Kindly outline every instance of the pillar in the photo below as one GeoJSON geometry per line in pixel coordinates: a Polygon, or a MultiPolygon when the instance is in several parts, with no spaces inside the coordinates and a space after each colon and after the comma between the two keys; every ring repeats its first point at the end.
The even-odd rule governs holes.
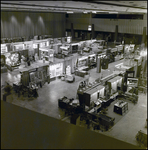
{"type": "Polygon", "coordinates": [[[118,35],[118,25],[116,25],[115,30],[115,34],[114,41],[117,41],[118,35]]]}
{"type": "Polygon", "coordinates": [[[73,23],[71,23],[71,34],[73,40],[74,38],[74,34],[73,23]]]}
{"type": "Polygon", "coordinates": [[[92,24],[92,39],[96,38],[95,37],[95,33],[94,24],[92,24]]]}
{"type": "Polygon", "coordinates": [[[100,73],[101,73],[101,57],[97,57],[97,71],[95,72],[100,73]]]}
{"type": "Polygon", "coordinates": [[[143,31],[142,40],[141,44],[146,42],[146,27],[143,27],[143,31]]]}

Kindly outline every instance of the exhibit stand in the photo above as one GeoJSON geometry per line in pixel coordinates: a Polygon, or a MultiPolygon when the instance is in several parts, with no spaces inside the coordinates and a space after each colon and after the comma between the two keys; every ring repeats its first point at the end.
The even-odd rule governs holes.
{"type": "Polygon", "coordinates": [[[56,79],[56,77],[59,77],[63,75],[63,62],[55,64],[50,64],[49,67],[49,72],[51,81],[56,79]]]}
{"type": "Polygon", "coordinates": [[[54,50],[49,48],[51,47],[50,46],[46,46],[46,47],[39,48],[39,59],[44,61],[43,62],[44,64],[46,60],[47,61],[50,63],[50,62],[53,63],[54,61],[54,50]]]}
{"type": "Polygon", "coordinates": [[[65,80],[69,82],[74,82],[75,79],[74,75],[71,74],[71,66],[69,64],[66,68],[65,80]]]}
{"type": "Polygon", "coordinates": [[[87,70],[89,69],[88,64],[88,57],[87,56],[83,56],[83,57],[77,59],[76,66],[75,75],[77,75],[83,77],[87,74],[87,70]]]}
{"type": "Polygon", "coordinates": [[[71,53],[70,49],[70,45],[68,44],[67,44],[63,46],[60,46],[60,51],[63,57],[67,56],[71,53]]]}
{"type": "Polygon", "coordinates": [[[36,66],[38,65],[30,66],[31,67],[21,69],[20,73],[21,75],[21,84],[24,86],[29,86],[31,84],[35,84],[41,87],[47,82],[49,85],[50,81],[50,78],[49,71],[48,67],[50,66],[41,64],[40,65],[36,66]]]}

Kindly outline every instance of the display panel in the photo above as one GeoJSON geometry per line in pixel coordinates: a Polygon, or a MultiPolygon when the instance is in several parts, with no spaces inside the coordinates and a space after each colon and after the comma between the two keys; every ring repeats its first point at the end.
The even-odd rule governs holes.
{"type": "Polygon", "coordinates": [[[1,44],[1,53],[5,53],[9,51],[8,50],[6,44],[1,44]]]}
{"type": "Polygon", "coordinates": [[[56,64],[56,76],[60,76],[63,72],[63,63],[58,63],[60,64],[56,64]]]}
{"type": "Polygon", "coordinates": [[[54,44],[54,40],[52,39],[50,39],[50,44],[54,44]]]}
{"type": "Polygon", "coordinates": [[[134,78],[127,78],[127,85],[130,87],[138,87],[138,79],[134,78]]]}
{"type": "Polygon", "coordinates": [[[19,45],[14,45],[14,49],[12,50],[17,51],[25,49],[24,48],[24,44],[17,44],[19,45]]]}
{"type": "Polygon", "coordinates": [[[71,43],[71,37],[67,37],[67,43],[71,43]]]}
{"type": "Polygon", "coordinates": [[[66,75],[71,75],[71,68],[69,64],[66,68],[66,75]]]}
{"type": "Polygon", "coordinates": [[[105,87],[103,88],[99,91],[99,98],[102,97],[103,99],[104,95],[105,87]]]}
{"type": "Polygon", "coordinates": [[[135,71],[126,71],[127,75],[127,78],[131,78],[129,77],[134,78],[135,71]]]}
{"type": "Polygon", "coordinates": [[[20,59],[19,53],[15,52],[16,53],[7,53],[5,54],[6,60],[6,64],[10,66],[16,66],[21,62],[19,61],[20,59]]]}
{"type": "Polygon", "coordinates": [[[41,47],[45,47],[46,46],[46,42],[42,42],[38,45],[41,47]]]}
{"type": "Polygon", "coordinates": [[[112,83],[111,84],[112,91],[111,94],[112,94],[117,91],[117,83],[119,82],[116,81],[112,83]]]}
{"type": "Polygon", "coordinates": [[[96,101],[97,100],[98,92],[96,92],[92,94],[90,100],[92,101],[96,101]]]}
{"type": "Polygon", "coordinates": [[[38,48],[38,44],[33,44],[33,48],[35,49],[38,48]]]}
{"type": "Polygon", "coordinates": [[[29,42],[24,42],[24,49],[32,49],[33,46],[33,42],[31,41],[29,42]]]}
{"type": "Polygon", "coordinates": [[[86,66],[87,65],[87,61],[88,57],[81,57],[83,58],[79,58],[77,64],[78,67],[86,66]]]}
{"type": "Polygon", "coordinates": [[[30,82],[35,82],[35,72],[30,72],[30,82]]]}
{"type": "Polygon", "coordinates": [[[57,63],[59,64],[50,65],[49,68],[50,74],[50,78],[56,77],[61,75],[63,72],[63,63],[57,63]]]}

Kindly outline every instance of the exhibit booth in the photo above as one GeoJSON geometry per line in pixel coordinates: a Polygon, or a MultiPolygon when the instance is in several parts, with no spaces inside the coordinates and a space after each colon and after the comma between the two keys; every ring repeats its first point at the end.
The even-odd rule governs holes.
{"type": "Polygon", "coordinates": [[[74,43],[70,44],[71,48],[71,52],[73,53],[77,53],[79,48],[79,43],[74,43]]]}
{"type": "Polygon", "coordinates": [[[66,42],[70,44],[72,42],[72,38],[73,37],[69,36],[67,37],[66,38],[66,42]]]}
{"type": "Polygon", "coordinates": [[[47,81],[48,85],[50,82],[49,67],[49,65],[45,65],[41,64],[37,66],[36,65],[34,66],[22,69],[21,70],[20,72],[21,76],[21,84],[24,86],[30,86],[28,85],[32,84],[40,85],[41,88],[47,81]]]}
{"type": "Polygon", "coordinates": [[[109,87],[109,93],[112,95],[116,93],[119,88],[121,89],[121,88],[123,81],[123,77],[121,76],[117,76],[107,81],[107,83],[109,87]]]}
{"type": "Polygon", "coordinates": [[[75,75],[83,77],[87,74],[87,70],[89,69],[88,64],[88,56],[84,56],[82,57],[77,59],[76,66],[75,75]]]}
{"type": "Polygon", "coordinates": [[[60,47],[60,52],[64,57],[69,55],[71,53],[70,46],[69,44],[64,44],[64,47],[63,45],[61,46],[60,47]]]}
{"type": "Polygon", "coordinates": [[[53,64],[54,60],[54,50],[49,48],[51,47],[50,46],[46,46],[46,47],[39,48],[39,59],[45,61],[48,61],[49,63],[52,62],[53,64]],[[45,59],[46,60],[44,60],[44,59],[45,59]]]}
{"type": "Polygon", "coordinates": [[[93,103],[97,103],[98,99],[100,99],[101,96],[103,98],[104,97],[104,93],[105,87],[101,85],[98,86],[96,86],[96,87],[91,89],[84,93],[85,99],[85,105],[90,107],[91,106],[95,104],[93,103]]]}
{"type": "Polygon", "coordinates": [[[51,80],[55,80],[57,76],[58,77],[63,75],[63,62],[60,63],[54,64],[50,64],[49,66],[49,70],[50,78],[51,80]]]}

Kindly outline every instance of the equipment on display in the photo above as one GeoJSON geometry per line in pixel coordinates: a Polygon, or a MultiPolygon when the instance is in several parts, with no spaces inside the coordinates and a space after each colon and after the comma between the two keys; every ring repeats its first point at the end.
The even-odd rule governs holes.
{"type": "Polygon", "coordinates": [[[101,73],[101,57],[98,56],[97,61],[97,73],[101,73]]]}
{"type": "Polygon", "coordinates": [[[105,45],[105,40],[98,40],[94,42],[93,41],[91,48],[92,46],[92,51],[95,53],[99,53],[103,51],[103,50],[106,46],[105,45]]]}
{"type": "Polygon", "coordinates": [[[63,74],[63,63],[61,62],[62,63],[52,64],[49,66],[49,71],[50,77],[51,79],[55,79],[56,77],[64,75],[63,74]]]}
{"type": "Polygon", "coordinates": [[[70,53],[70,45],[64,45],[66,46],[62,46],[60,47],[62,55],[64,56],[68,56],[70,53]]]}
{"type": "Polygon", "coordinates": [[[79,43],[73,43],[71,44],[72,52],[73,53],[79,52],[78,51],[78,49],[79,43]]]}
{"type": "Polygon", "coordinates": [[[119,101],[115,104],[114,105],[114,112],[115,112],[122,115],[125,114],[128,109],[128,103],[123,101],[119,101]]]}
{"type": "Polygon", "coordinates": [[[53,62],[54,60],[54,50],[49,48],[51,47],[50,46],[46,46],[48,47],[39,48],[39,59],[43,60],[44,62],[44,58],[46,61],[53,62]]]}
{"type": "Polygon", "coordinates": [[[20,72],[21,74],[21,84],[24,86],[29,86],[30,81],[32,83],[36,83],[34,84],[40,85],[41,88],[47,81],[48,85],[50,82],[50,77],[48,69],[49,66],[47,65],[42,65],[44,66],[37,67],[33,67],[29,69],[30,68],[26,68],[20,72]]]}
{"type": "Polygon", "coordinates": [[[102,69],[108,69],[108,67],[109,61],[107,57],[101,59],[101,63],[102,69]]]}
{"type": "Polygon", "coordinates": [[[20,53],[16,52],[13,52],[9,53],[5,53],[5,57],[6,59],[5,60],[7,69],[9,69],[11,71],[15,69],[13,68],[18,68],[20,65],[20,53]]]}
{"type": "Polygon", "coordinates": [[[139,131],[138,132],[135,137],[137,141],[139,144],[140,145],[143,147],[147,147],[147,134],[146,134],[141,130],[139,131]]]}

